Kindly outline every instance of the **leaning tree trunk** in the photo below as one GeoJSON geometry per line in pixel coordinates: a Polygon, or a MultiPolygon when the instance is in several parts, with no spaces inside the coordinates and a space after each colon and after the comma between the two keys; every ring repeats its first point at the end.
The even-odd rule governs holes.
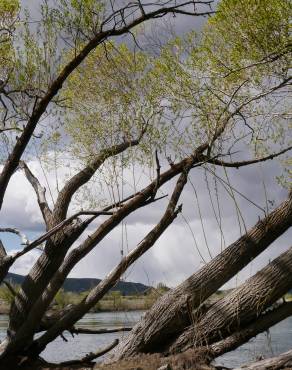
{"type": "Polygon", "coordinates": [[[205,350],[209,359],[212,360],[217,357],[221,355],[234,350],[251,339],[255,337],[259,334],[266,331],[271,327],[282,321],[292,315],[292,302],[285,302],[277,307],[263,314],[258,318],[254,321],[253,321],[243,328],[237,331],[228,337],[224,339],[212,344],[207,346],[205,350]]]}
{"type": "Polygon", "coordinates": [[[115,359],[121,358],[134,355],[140,352],[153,352],[161,350],[161,344],[167,344],[183,331],[190,323],[190,311],[196,308],[253,259],[266,249],[269,245],[287,230],[292,224],[292,191],[288,199],[266,217],[260,221],[245,234],[197,272],[192,275],[180,285],[166,294],[154,304],[144,317],[134,328],[127,338],[121,342],[115,351],[115,359]]]}
{"type": "Polygon", "coordinates": [[[292,368],[292,350],[290,350],[278,356],[271,358],[266,359],[249,364],[243,365],[242,367],[234,369],[235,370],[270,370],[287,369],[287,370],[292,368]]]}
{"type": "Polygon", "coordinates": [[[213,305],[201,318],[181,334],[169,348],[169,352],[174,353],[183,351],[194,346],[209,345],[219,340],[227,337],[258,318],[262,312],[286,293],[292,286],[292,247],[285,252],[236,289],[213,305]]]}

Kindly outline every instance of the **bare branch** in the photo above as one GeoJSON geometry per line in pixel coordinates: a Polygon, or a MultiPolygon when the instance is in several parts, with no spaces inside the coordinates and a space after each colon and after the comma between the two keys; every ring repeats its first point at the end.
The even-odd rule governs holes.
{"type": "Polygon", "coordinates": [[[269,160],[271,160],[291,150],[292,146],[291,146],[287,148],[286,148],[279,152],[271,154],[271,155],[256,159],[252,160],[243,161],[235,162],[226,162],[219,159],[208,159],[206,155],[206,162],[221,166],[228,167],[233,167],[237,168],[257,163],[262,162],[269,160]]]}
{"type": "Polygon", "coordinates": [[[79,328],[74,327],[68,330],[71,334],[105,334],[110,333],[123,332],[130,331],[133,329],[130,327],[125,327],[113,328],[109,329],[109,328],[98,329],[94,330],[95,329],[90,329],[78,327],[79,328]]]}
{"type": "Polygon", "coordinates": [[[17,229],[15,228],[0,228],[0,232],[11,233],[18,235],[21,239],[21,244],[25,245],[29,245],[29,240],[26,235],[17,229]]]}
{"type": "MultiPolygon", "coordinates": [[[[181,210],[182,206],[176,207],[177,203],[187,181],[188,174],[192,166],[192,161],[182,169],[182,172],[177,182],[166,210],[159,222],[135,248],[126,256],[122,260],[114,269],[98,286],[91,290],[85,299],[77,305],[41,337],[37,341],[37,347],[41,349],[52,339],[50,338],[57,336],[66,329],[72,327],[77,320],[81,317],[97,302],[102,298],[107,291],[115,285],[127,268],[131,265],[142,255],[151,248],[161,235],[173,221],[181,210]]],[[[69,258],[65,260],[59,271],[55,276],[42,300],[43,305],[45,295],[48,300],[53,296],[58,288],[54,283],[60,284],[67,275],[70,270],[79,260],[81,256],[73,252],[69,258]]],[[[34,314],[39,314],[39,307],[36,309],[34,314]]],[[[151,190],[156,185],[154,181],[151,190]]],[[[30,317],[28,317],[26,322],[30,322],[30,317]]]]}
{"type": "Polygon", "coordinates": [[[21,256],[27,253],[33,249],[36,248],[63,228],[69,224],[75,219],[76,219],[80,216],[85,215],[90,215],[94,216],[94,219],[99,216],[102,215],[112,215],[113,213],[114,212],[102,211],[80,211],[61,222],[55,226],[46,233],[37,239],[26,246],[22,251],[16,252],[13,258],[15,260],[21,256]]]}
{"type": "Polygon", "coordinates": [[[59,222],[63,220],[66,216],[69,205],[72,197],[79,188],[90,180],[97,170],[105,161],[105,160],[122,152],[131,147],[138,145],[140,141],[140,138],[136,140],[126,141],[121,144],[112,146],[112,147],[101,151],[93,161],[83,169],[71,178],[65,185],[59,194],[55,205],[54,212],[54,218],[59,222]]]}
{"type": "Polygon", "coordinates": [[[97,358],[102,356],[110,351],[115,347],[118,345],[119,341],[118,339],[115,339],[112,343],[103,349],[98,351],[94,353],[90,353],[86,355],[86,356],[79,360],[66,361],[61,363],[60,364],[60,365],[65,366],[69,366],[74,365],[87,363],[91,362],[97,358]]]}
{"type": "Polygon", "coordinates": [[[23,169],[26,176],[28,180],[31,184],[37,196],[38,203],[43,216],[45,222],[48,230],[52,220],[52,213],[48,205],[45,194],[46,190],[46,189],[41,186],[39,181],[36,177],[31,171],[27,165],[24,161],[20,161],[19,163],[19,167],[23,169]]]}
{"type": "MultiPolygon", "coordinates": [[[[61,71],[57,78],[53,81],[46,93],[35,106],[35,108],[22,133],[18,139],[11,153],[8,158],[0,175],[0,210],[2,207],[4,195],[10,179],[17,167],[24,151],[29,142],[40,119],[47,109],[48,106],[61,89],[63,84],[73,71],[78,67],[91,51],[110,37],[119,36],[127,33],[133,28],[146,21],[154,18],[161,17],[169,13],[189,14],[189,12],[183,12],[183,8],[195,2],[192,1],[185,1],[178,5],[167,7],[162,6],[157,9],[133,18],[126,24],[123,15],[123,9],[119,9],[118,12],[113,12],[103,23],[100,30],[82,49],[61,71]],[[121,15],[121,21],[118,26],[117,22],[107,30],[103,30],[104,25],[109,23],[114,20],[117,14],[121,15]]],[[[212,14],[211,10],[208,12],[191,12],[191,15],[198,16],[212,14]]],[[[128,8],[133,5],[128,4],[128,8]]],[[[137,9],[140,9],[136,3],[137,9]]],[[[208,4],[211,2],[205,2],[208,4]]]]}

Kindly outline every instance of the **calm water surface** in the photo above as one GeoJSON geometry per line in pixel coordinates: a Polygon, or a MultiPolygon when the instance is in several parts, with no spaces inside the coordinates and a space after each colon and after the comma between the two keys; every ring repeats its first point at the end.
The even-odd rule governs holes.
{"type": "MultiPolygon", "coordinates": [[[[291,317],[271,328],[269,333],[262,334],[236,350],[218,358],[216,363],[229,367],[239,366],[240,364],[254,360],[261,355],[269,357],[291,349],[292,345],[292,317],[291,317]]],[[[97,335],[80,334],[73,338],[67,331],[65,334],[69,342],[65,342],[60,338],[58,338],[48,346],[43,354],[44,358],[52,362],[64,361],[82,357],[89,352],[94,351],[107,345],[112,342],[115,338],[121,338],[128,333],[116,333],[97,335]]],[[[139,319],[143,315],[143,311],[132,311],[130,312],[120,312],[90,313],[85,315],[83,319],[78,322],[78,326],[94,329],[124,326],[133,326],[139,319]]],[[[5,315],[0,315],[0,339],[4,339],[8,317],[5,315]]]]}

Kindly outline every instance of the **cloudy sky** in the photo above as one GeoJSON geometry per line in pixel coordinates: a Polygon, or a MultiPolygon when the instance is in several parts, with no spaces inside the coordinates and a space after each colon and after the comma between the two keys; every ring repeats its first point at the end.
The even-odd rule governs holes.
{"type": "MultiPolygon", "coordinates": [[[[260,218],[264,216],[263,209],[266,209],[267,199],[270,210],[281,203],[287,196],[287,191],[278,185],[275,177],[281,174],[281,168],[275,160],[244,168],[228,170],[228,178],[232,186],[247,198],[235,192],[236,202],[241,212],[244,222],[239,225],[235,202],[218,180],[216,184],[213,178],[201,168],[194,169],[190,176],[190,181],[181,199],[183,211],[150,251],[131,267],[124,277],[125,279],[152,285],[163,282],[169,286],[175,286],[207,262],[242,234],[260,218]],[[217,201],[219,201],[223,238],[218,223],[219,215],[217,201]],[[209,189],[212,194],[212,200],[215,207],[215,214],[211,204],[209,189]],[[218,200],[214,191],[215,185],[218,190],[218,200]]],[[[155,224],[163,213],[167,202],[162,200],[149,207],[140,209],[128,218],[107,237],[85,258],[71,272],[70,277],[104,277],[121,258],[121,249],[125,253],[137,244],[155,224]]],[[[0,215],[0,226],[15,227],[22,231],[32,240],[44,232],[44,228],[34,192],[22,173],[19,171],[14,174],[5,197],[3,209],[0,215]]],[[[289,247],[292,239],[292,232],[288,231],[248,266],[237,276],[228,283],[226,287],[236,286],[253,274],[269,261],[289,247]]],[[[40,251],[33,251],[17,261],[11,268],[11,272],[23,274],[27,273],[39,255],[40,251]]],[[[205,20],[196,18],[175,17],[176,32],[181,33],[194,28],[199,30],[205,20]]],[[[45,177],[39,162],[33,159],[28,164],[44,186],[48,187],[47,180],[52,190],[55,186],[55,174],[49,171],[45,177]]],[[[1,239],[8,250],[12,252],[21,247],[18,237],[10,234],[2,234],[1,239]]],[[[83,234],[83,238],[95,229],[96,223],[83,234]]],[[[59,182],[64,181],[63,170],[59,169],[59,182]]],[[[173,182],[163,189],[164,194],[170,191],[173,182]]],[[[217,172],[224,181],[228,181],[223,171],[217,172]]],[[[96,224],[102,222],[101,217],[96,224]]]]}
{"type": "MultiPolygon", "coordinates": [[[[190,183],[187,187],[181,199],[183,206],[183,211],[158,241],[153,248],[144,255],[126,274],[124,278],[131,281],[137,281],[152,285],[162,281],[170,286],[174,286],[191,274],[241,235],[245,229],[256,223],[259,217],[263,217],[266,206],[265,188],[268,200],[273,202],[271,209],[285,199],[287,192],[277,184],[275,177],[281,173],[281,169],[277,162],[268,161],[263,164],[248,167],[238,170],[232,169],[228,171],[228,177],[232,186],[251,201],[248,201],[235,191],[236,202],[241,211],[244,222],[239,227],[238,216],[234,201],[219,181],[215,184],[213,178],[201,168],[194,169],[190,177],[190,183]],[[219,217],[216,198],[214,189],[217,184],[222,223],[223,239],[218,224],[219,217]],[[216,218],[213,211],[208,188],[211,190],[213,203],[215,207],[216,218]]],[[[164,211],[166,204],[164,199],[150,206],[137,211],[129,217],[107,237],[82,261],[75,268],[69,276],[76,277],[103,277],[110,271],[121,258],[121,250],[125,253],[136,245],[154,225],[164,211]]],[[[44,231],[41,215],[37,203],[35,194],[23,174],[19,171],[13,177],[7,192],[0,220],[1,226],[13,226],[22,231],[32,240],[44,231]]],[[[226,286],[234,286],[248,277],[270,260],[288,248],[292,234],[289,230],[226,286]]],[[[10,271],[22,274],[27,273],[41,252],[33,251],[17,261],[10,271]]],[[[2,239],[9,252],[21,247],[17,236],[2,233],[2,239]]],[[[32,170],[39,178],[43,185],[47,183],[38,161],[32,161],[28,163],[32,170]]],[[[50,171],[47,175],[49,179],[50,189],[54,189],[55,177],[50,171]]],[[[91,226],[82,236],[86,237],[103,218],[91,226]]],[[[164,195],[172,189],[173,182],[163,189],[164,195]]],[[[223,171],[217,173],[224,181],[228,181],[223,171]]],[[[63,182],[60,175],[59,181],[63,182]]]]}

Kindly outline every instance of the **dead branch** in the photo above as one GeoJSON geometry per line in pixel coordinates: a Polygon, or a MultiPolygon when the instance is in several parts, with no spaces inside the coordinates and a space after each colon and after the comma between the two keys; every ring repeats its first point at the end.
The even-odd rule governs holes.
{"type": "Polygon", "coordinates": [[[21,239],[21,244],[26,245],[26,246],[30,244],[29,240],[26,235],[17,229],[15,228],[0,228],[0,232],[6,233],[4,232],[11,233],[18,235],[21,239]]]}
{"type": "Polygon", "coordinates": [[[132,329],[133,328],[129,327],[110,328],[94,329],[90,329],[79,327],[74,327],[68,330],[71,334],[104,334],[111,333],[122,332],[131,331],[132,329]]]}
{"type": "Polygon", "coordinates": [[[83,364],[91,362],[97,358],[102,356],[112,350],[119,342],[118,338],[117,340],[116,338],[112,343],[103,349],[98,351],[94,353],[90,353],[86,355],[86,356],[79,360],[66,361],[59,364],[62,366],[68,366],[80,364],[83,364]]]}
{"type": "Polygon", "coordinates": [[[20,161],[19,163],[19,167],[24,170],[24,172],[28,180],[31,184],[37,196],[38,203],[43,216],[43,218],[48,230],[50,226],[52,219],[52,213],[48,205],[45,194],[46,193],[46,189],[41,186],[39,181],[36,177],[31,171],[27,165],[24,161],[20,161]]]}

